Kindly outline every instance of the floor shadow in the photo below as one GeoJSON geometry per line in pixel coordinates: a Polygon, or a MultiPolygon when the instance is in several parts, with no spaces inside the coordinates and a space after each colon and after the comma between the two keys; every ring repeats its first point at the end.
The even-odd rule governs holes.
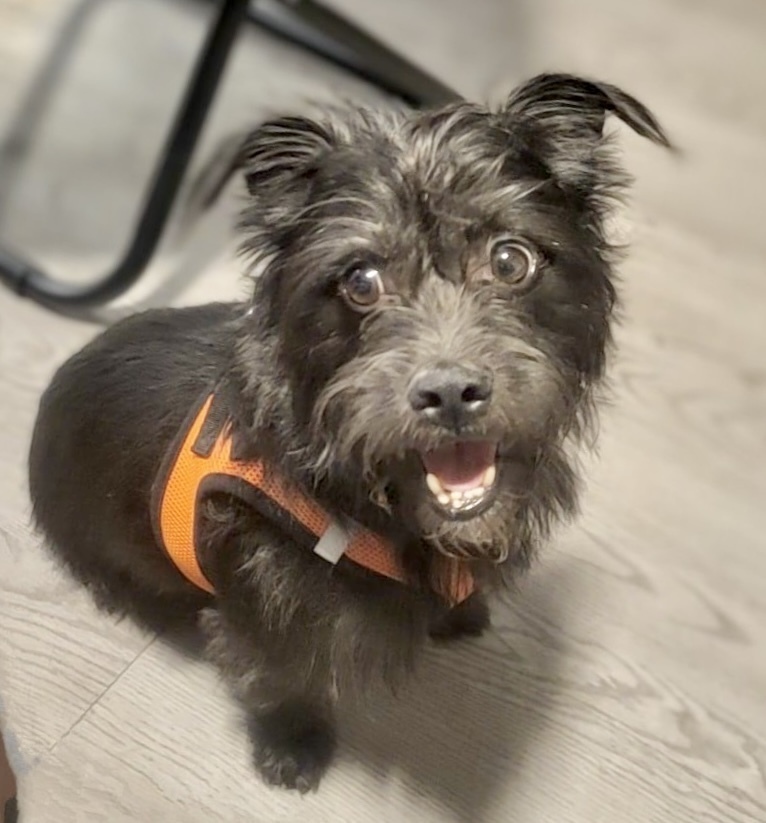
{"type": "MultiPolygon", "coordinates": [[[[538,581],[533,591],[516,594],[512,610],[506,603],[495,604],[494,619],[500,623],[479,641],[466,641],[452,647],[433,649],[426,657],[415,681],[398,698],[377,694],[372,702],[344,716],[341,759],[357,761],[383,783],[395,775],[420,796],[430,798],[441,808],[448,808],[460,823],[478,823],[492,816],[501,792],[507,797],[509,783],[520,779],[531,751],[545,747],[543,741],[555,700],[564,651],[555,638],[555,627],[561,624],[560,593],[567,581],[538,581]]],[[[503,819],[513,820],[511,810],[503,808],[503,819]]],[[[562,574],[560,567],[551,576],[562,574]]]]}

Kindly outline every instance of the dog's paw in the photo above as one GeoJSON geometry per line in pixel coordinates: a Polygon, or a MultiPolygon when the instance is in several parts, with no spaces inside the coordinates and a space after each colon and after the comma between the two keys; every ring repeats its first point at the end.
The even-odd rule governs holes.
{"type": "Polygon", "coordinates": [[[430,637],[436,642],[444,643],[468,637],[480,637],[490,625],[490,611],[485,599],[479,595],[474,595],[448,612],[443,618],[430,629],[430,637]]]}
{"type": "Polygon", "coordinates": [[[316,790],[333,756],[335,748],[335,734],[329,722],[307,717],[304,722],[293,716],[289,718],[276,716],[254,724],[253,735],[255,766],[265,782],[271,785],[297,791],[302,794],[316,790]]]}

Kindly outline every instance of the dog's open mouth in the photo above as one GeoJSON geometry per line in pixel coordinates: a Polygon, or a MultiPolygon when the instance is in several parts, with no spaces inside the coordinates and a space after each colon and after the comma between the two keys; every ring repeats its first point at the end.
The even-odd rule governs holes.
{"type": "Polygon", "coordinates": [[[475,516],[486,510],[492,500],[497,476],[497,443],[490,441],[456,441],[420,454],[426,474],[426,483],[438,506],[451,517],[466,518],[475,516]]]}

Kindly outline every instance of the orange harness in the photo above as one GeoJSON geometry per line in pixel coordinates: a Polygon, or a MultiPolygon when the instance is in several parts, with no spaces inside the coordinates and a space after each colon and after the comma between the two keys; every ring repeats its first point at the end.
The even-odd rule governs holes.
{"type": "MultiPolygon", "coordinates": [[[[181,445],[173,448],[155,484],[152,505],[153,520],[158,541],[171,561],[190,582],[212,594],[215,590],[201,568],[197,554],[196,536],[200,497],[212,487],[224,488],[248,501],[255,497],[266,502],[278,521],[284,522],[284,517],[312,536],[313,552],[334,565],[343,557],[377,574],[404,583],[407,577],[393,545],[378,535],[361,527],[347,528],[333,520],[318,503],[296,490],[288,488],[258,460],[238,460],[232,454],[233,446],[229,422],[214,412],[215,395],[211,393],[206,398],[188,426],[180,433],[181,445]]],[[[445,582],[435,587],[453,605],[465,600],[475,589],[474,580],[466,564],[449,559],[445,582]]]]}

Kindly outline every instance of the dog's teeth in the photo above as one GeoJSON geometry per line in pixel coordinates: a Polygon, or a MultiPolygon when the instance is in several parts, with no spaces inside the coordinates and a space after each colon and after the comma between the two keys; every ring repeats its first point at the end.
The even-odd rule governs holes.
{"type": "Polygon", "coordinates": [[[437,498],[444,493],[443,487],[439,479],[433,474],[427,473],[426,477],[426,481],[427,485],[430,490],[437,498]]]}
{"type": "Polygon", "coordinates": [[[449,490],[445,488],[438,477],[431,473],[426,473],[426,484],[441,505],[457,511],[482,498],[494,481],[496,472],[494,466],[486,470],[482,480],[482,484],[474,488],[463,490],[449,490]]]}

